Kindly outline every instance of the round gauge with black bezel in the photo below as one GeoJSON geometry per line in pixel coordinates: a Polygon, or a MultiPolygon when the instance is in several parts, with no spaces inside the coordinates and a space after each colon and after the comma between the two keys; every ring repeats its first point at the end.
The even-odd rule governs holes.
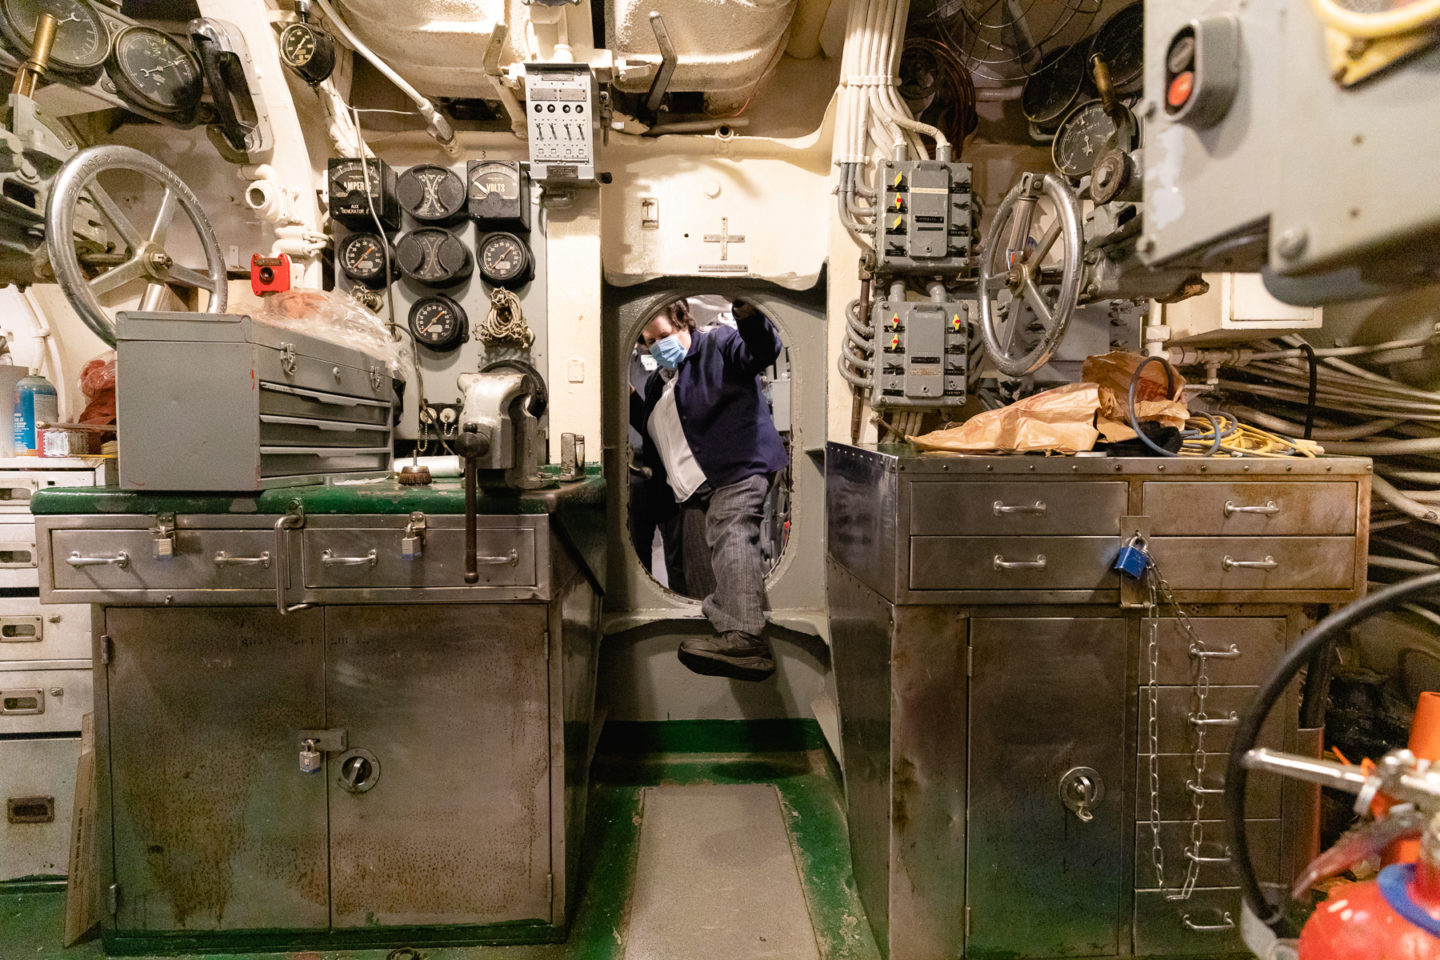
{"type": "Polygon", "coordinates": [[[412,307],[409,314],[409,327],[418,344],[436,351],[451,350],[460,345],[467,337],[468,318],[462,306],[450,297],[435,295],[417,301],[412,307]]]}
{"type": "Polygon", "coordinates": [[[1108,69],[1112,86],[1118,96],[1126,97],[1139,94],[1144,86],[1144,2],[1134,2],[1111,15],[1095,34],[1090,44],[1090,57],[1100,57],[1108,69]]]}
{"type": "Polygon", "coordinates": [[[169,35],[147,26],[131,26],[117,34],[107,66],[109,74],[121,96],[139,106],[157,113],[180,116],[192,114],[199,104],[203,89],[200,66],[188,49],[169,35]]]}
{"type": "Polygon", "coordinates": [[[316,29],[306,22],[297,22],[287,25],[280,35],[279,46],[282,60],[310,84],[320,84],[331,75],[335,65],[335,45],[329,35],[316,29]]]}
{"type": "Polygon", "coordinates": [[[457,284],[470,275],[473,270],[473,261],[470,251],[458,237],[446,230],[438,228],[422,228],[410,232],[401,238],[396,244],[396,260],[402,273],[413,281],[430,286],[443,287],[457,284]]]}
{"type": "Polygon", "coordinates": [[[388,251],[388,243],[376,233],[352,233],[341,243],[338,252],[339,265],[346,276],[355,282],[368,286],[380,286],[388,279],[386,275],[387,262],[393,275],[395,264],[394,254],[388,251]]]}
{"type": "Polygon", "coordinates": [[[1025,116],[1043,132],[1053,131],[1082,95],[1087,73],[1086,49],[1080,45],[1059,48],[1047,54],[1025,83],[1021,95],[1021,106],[1025,116]]]}
{"type": "Polygon", "coordinates": [[[41,15],[50,13],[58,23],[48,65],[61,72],[80,73],[95,69],[104,63],[110,51],[109,34],[100,16],[83,0],[4,0],[0,5],[0,31],[13,46],[27,57],[32,51],[34,35],[41,15]]]}
{"type": "Polygon", "coordinates": [[[480,270],[483,278],[492,285],[515,289],[530,281],[534,273],[533,259],[526,243],[517,235],[506,232],[493,232],[485,235],[480,242],[479,249],[480,270]]]}
{"type": "Polygon", "coordinates": [[[461,212],[466,202],[466,187],[460,176],[447,168],[430,163],[409,168],[397,180],[396,192],[401,206],[412,218],[423,223],[443,223],[455,219],[461,212]]]}
{"type": "Polygon", "coordinates": [[[1052,145],[1052,158],[1057,169],[1066,176],[1078,179],[1089,174],[1097,161],[1112,149],[1127,151],[1132,148],[1136,128],[1134,119],[1127,109],[1121,107],[1121,122],[1106,112],[1102,101],[1097,99],[1082,104],[1070,112],[1057,129],[1052,145]]]}

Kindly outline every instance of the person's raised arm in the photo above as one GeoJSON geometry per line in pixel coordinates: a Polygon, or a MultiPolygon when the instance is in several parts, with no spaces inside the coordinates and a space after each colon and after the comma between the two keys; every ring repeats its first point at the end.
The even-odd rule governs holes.
{"type": "Polygon", "coordinates": [[[732,302],[732,314],[736,322],[737,337],[728,339],[723,349],[727,363],[751,375],[758,375],[775,362],[782,348],[782,344],[772,324],[764,314],[746,301],[737,299],[732,302]]]}

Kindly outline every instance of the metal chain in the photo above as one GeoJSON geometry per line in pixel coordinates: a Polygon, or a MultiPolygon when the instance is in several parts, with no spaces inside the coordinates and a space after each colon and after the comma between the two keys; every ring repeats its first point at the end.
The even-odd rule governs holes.
{"type": "Polygon", "coordinates": [[[1151,857],[1156,873],[1157,886],[1167,900],[1182,901],[1190,898],[1197,883],[1205,833],[1203,814],[1207,796],[1204,777],[1208,763],[1205,741],[1208,728],[1207,702],[1210,689],[1207,648],[1194,631],[1193,623],[1175,598],[1172,588],[1161,572],[1152,555],[1146,550],[1150,563],[1146,571],[1149,625],[1147,698],[1149,709],[1148,721],[1150,801],[1151,857]],[[1169,606],[1180,628],[1191,660],[1197,664],[1192,693],[1193,712],[1189,716],[1194,742],[1191,760],[1192,780],[1187,780],[1186,787],[1191,796],[1193,812],[1188,843],[1185,852],[1187,861],[1184,878],[1178,890],[1166,890],[1163,849],[1160,844],[1158,709],[1159,620],[1162,606],[1169,606]]]}

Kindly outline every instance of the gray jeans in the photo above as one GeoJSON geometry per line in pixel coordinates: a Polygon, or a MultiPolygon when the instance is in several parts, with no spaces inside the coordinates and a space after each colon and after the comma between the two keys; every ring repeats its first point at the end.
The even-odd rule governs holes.
{"type": "Polygon", "coordinates": [[[764,504],[772,479],[766,475],[756,475],[713,490],[705,485],[683,505],[688,517],[695,517],[698,508],[704,512],[704,548],[697,543],[698,523],[685,523],[686,580],[692,597],[704,589],[703,611],[717,633],[736,631],[758,637],[765,624],[764,558],[759,544],[764,504]],[[713,578],[704,576],[705,566],[713,570],[713,578]],[[703,549],[709,555],[702,557],[694,555],[703,549]]]}

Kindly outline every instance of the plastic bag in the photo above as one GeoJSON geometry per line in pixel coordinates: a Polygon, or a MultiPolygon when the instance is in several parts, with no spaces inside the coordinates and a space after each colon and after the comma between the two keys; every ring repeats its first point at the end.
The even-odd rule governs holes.
{"type": "Polygon", "coordinates": [[[1091,450],[1099,435],[1094,421],[1101,405],[1097,384],[1083,382],[1066,385],[1026,398],[1006,407],[978,414],[962,424],[907,439],[920,450],[968,453],[1023,452],[1072,453],[1091,450]]]}
{"type": "Polygon", "coordinates": [[[404,340],[394,338],[386,322],[341,292],[295,289],[266,296],[262,308],[253,315],[259,321],[355,349],[386,364],[388,375],[402,382],[412,363],[410,348],[404,340]]]}

